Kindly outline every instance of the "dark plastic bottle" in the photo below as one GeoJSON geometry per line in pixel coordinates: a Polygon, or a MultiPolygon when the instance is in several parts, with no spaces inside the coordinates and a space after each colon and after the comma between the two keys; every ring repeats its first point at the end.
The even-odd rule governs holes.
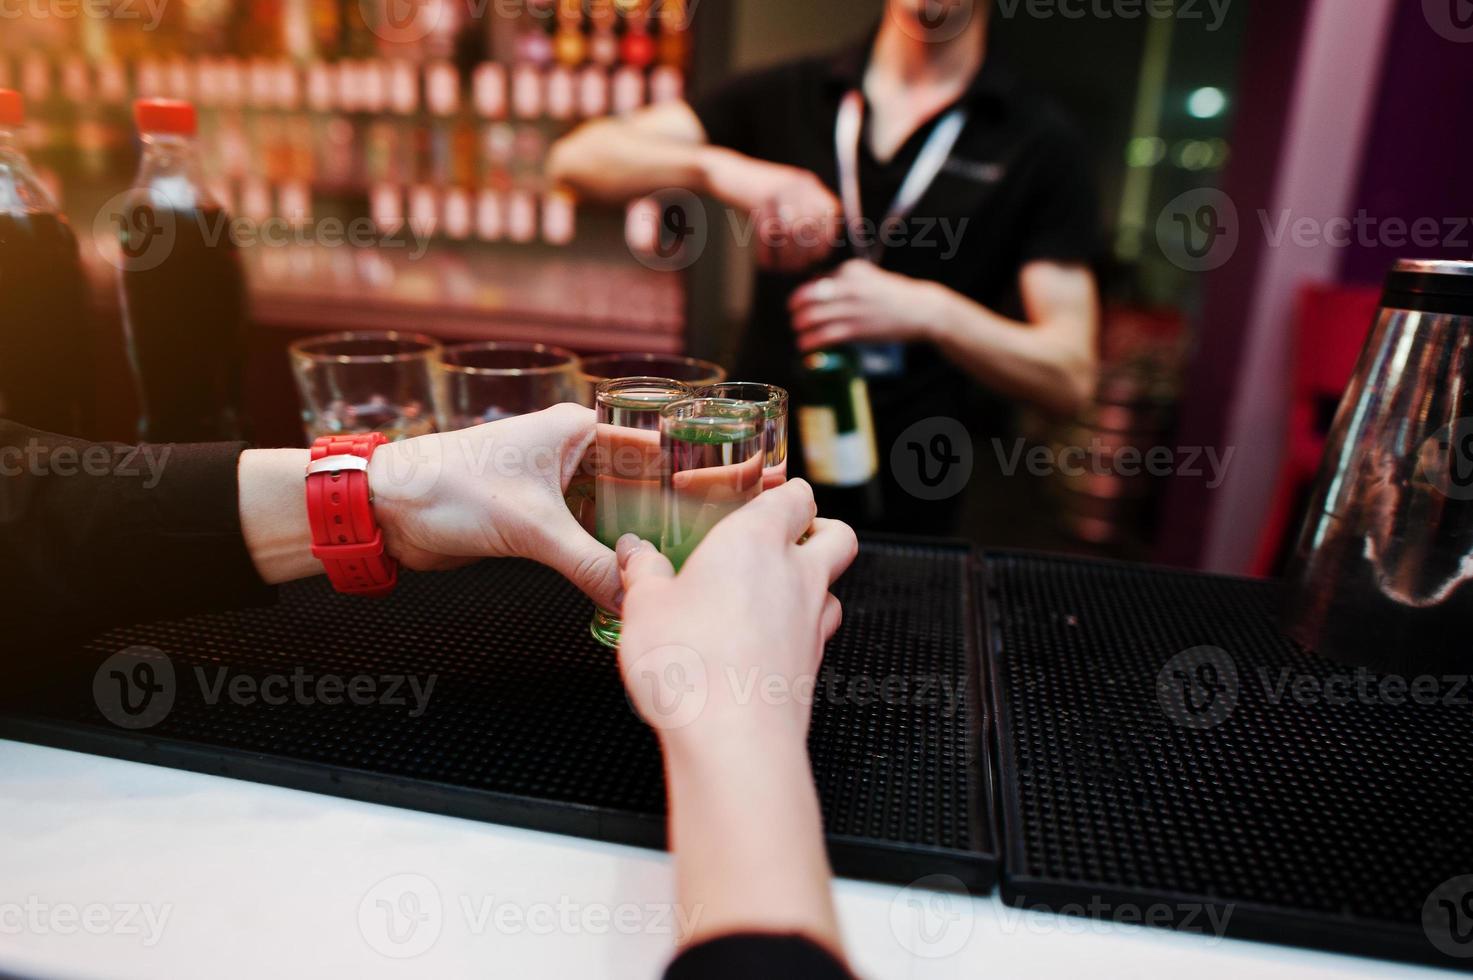
{"type": "Polygon", "coordinates": [[[141,440],[157,442],[233,440],[247,438],[242,379],[247,344],[248,296],[240,258],[227,214],[205,189],[194,138],[197,129],[196,112],[189,103],[166,100],[139,100],[134,112],[143,144],[143,158],[137,180],[118,217],[122,251],[120,288],[129,354],[142,405],[137,433],[141,440]]]}
{"type": "Polygon", "coordinates": [[[0,416],[51,432],[83,436],[90,435],[95,364],[94,335],[89,314],[89,291],[75,234],[44,187],[40,184],[15,139],[25,117],[23,98],[16,91],[0,90],[0,416]]]}

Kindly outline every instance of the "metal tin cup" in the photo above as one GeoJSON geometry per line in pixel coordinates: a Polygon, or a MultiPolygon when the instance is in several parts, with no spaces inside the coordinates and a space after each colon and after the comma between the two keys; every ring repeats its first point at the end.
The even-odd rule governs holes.
{"type": "Polygon", "coordinates": [[[1378,317],[1333,425],[1315,492],[1291,565],[1285,626],[1290,635],[1312,650],[1342,661],[1391,673],[1431,674],[1462,669],[1470,659],[1465,633],[1473,617],[1473,262],[1401,261],[1390,272],[1378,317]]]}

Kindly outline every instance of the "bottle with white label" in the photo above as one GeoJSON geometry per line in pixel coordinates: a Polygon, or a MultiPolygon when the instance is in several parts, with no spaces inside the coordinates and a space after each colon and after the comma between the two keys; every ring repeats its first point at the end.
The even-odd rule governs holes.
{"type": "Polygon", "coordinates": [[[797,422],[807,478],[814,488],[821,514],[862,526],[873,524],[880,516],[879,456],[868,386],[854,354],[844,348],[815,352],[802,358],[797,388],[800,399],[797,422]]]}

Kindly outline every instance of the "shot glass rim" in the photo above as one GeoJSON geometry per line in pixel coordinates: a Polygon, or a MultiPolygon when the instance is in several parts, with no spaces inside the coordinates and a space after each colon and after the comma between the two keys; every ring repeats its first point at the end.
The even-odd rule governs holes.
{"type": "MultiPolygon", "coordinates": [[[[587,366],[603,361],[627,360],[650,364],[667,363],[675,362],[687,366],[695,366],[707,372],[708,376],[719,378],[717,382],[702,382],[706,384],[719,383],[728,377],[725,368],[714,362],[678,354],[668,354],[656,352],[601,353],[580,360],[579,373],[580,379],[595,384],[610,380],[619,380],[621,376],[612,376],[590,372],[587,366]]],[[[696,382],[679,382],[694,390],[696,382]]],[[[642,375],[639,377],[649,377],[658,375],[642,375]]]]}
{"type": "MultiPolygon", "coordinates": [[[[765,422],[766,416],[763,404],[745,400],[698,396],[694,396],[667,404],[661,408],[660,413],[662,422],[679,418],[676,411],[684,406],[696,403],[717,404],[724,408],[737,409],[745,415],[750,414],[753,424],[765,422]]],[[[760,435],[760,431],[754,434],[760,435]]]]}
{"type": "MultiPolygon", "coordinates": [[[[600,398],[607,395],[617,398],[617,394],[613,390],[615,386],[640,384],[651,387],[677,388],[685,393],[671,401],[675,402],[689,400],[694,397],[693,390],[689,384],[674,379],[652,376],[632,376],[619,378],[604,379],[596,385],[594,393],[595,408],[600,404],[600,398]]],[[[607,402],[614,407],[633,408],[652,408],[647,404],[625,400],[607,402]]],[[[664,404],[659,408],[663,412],[664,404]]]]}
{"type": "Polygon", "coordinates": [[[561,373],[575,374],[581,369],[581,362],[577,355],[567,349],[553,345],[531,342],[512,342],[488,341],[461,344],[445,347],[441,351],[438,364],[446,371],[455,374],[478,377],[513,377],[551,375],[561,373]],[[492,368],[472,367],[450,363],[447,358],[454,353],[487,350],[519,351],[537,353],[548,353],[565,359],[562,363],[530,368],[492,368]]]}
{"type": "Polygon", "coordinates": [[[396,331],[343,331],[309,337],[292,343],[288,348],[290,356],[315,364],[381,364],[408,363],[424,359],[438,362],[443,356],[443,344],[431,337],[420,332],[396,331]],[[396,343],[405,342],[418,345],[418,349],[392,354],[326,354],[313,351],[312,347],[332,343],[346,343],[355,341],[372,341],[396,343]]]}
{"type": "MultiPolygon", "coordinates": [[[[778,405],[781,410],[786,411],[790,401],[790,394],[787,389],[764,382],[738,381],[723,381],[697,388],[695,397],[725,398],[729,396],[708,393],[716,389],[731,387],[758,387],[766,389],[770,395],[765,402],[743,399],[734,399],[764,406],[778,405]]],[[[770,418],[774,415],[769,406],[766,414],[770,418]]]]}

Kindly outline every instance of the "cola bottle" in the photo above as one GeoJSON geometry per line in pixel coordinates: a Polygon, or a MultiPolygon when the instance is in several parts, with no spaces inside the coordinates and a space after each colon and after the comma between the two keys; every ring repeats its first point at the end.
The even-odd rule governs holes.
{"type": "Polygon", "coordinates": [[[0,89],[0,417],[56,433],[87,436],[91,425],[95,337],[91,323],[87,284],[75,235],[47,190],[39,183],[16,138],[25,121],[24,101],[18,92],[0,89]]]}
{"type": "Polygon", "coordinates": [[[229,216],[205,188],[196,142],[197,114],[189,102],[148,98],[135,103],[135,116],[144,149],[138,178],[116,214],[120,245],[120,289],[129,357],[140,398],[139,440],[154,442],[198,442],[247,438],[242,379],[247,344],[248,302],[245,279],[229,216]]]}

